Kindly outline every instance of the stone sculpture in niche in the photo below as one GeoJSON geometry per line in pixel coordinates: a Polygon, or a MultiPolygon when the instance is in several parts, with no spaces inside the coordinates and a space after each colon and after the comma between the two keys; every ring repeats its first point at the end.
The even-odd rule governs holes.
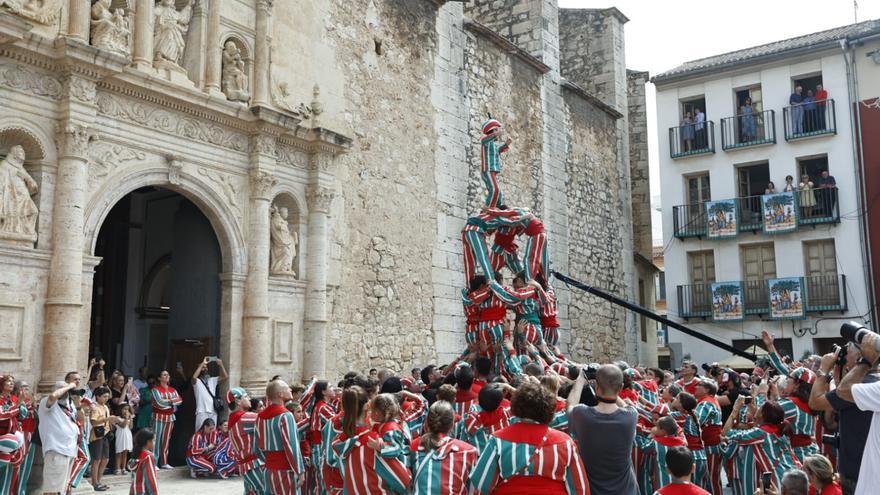
{"type": "Polygon", "coordinates": [[[173,0],[159,0],[154,9],[154,61],[157,65],[168,64],[178,68],[185,49],[185,38],[192,15],[192,6],[193,0],[188,0],[184,8],[178,11],[173,0]]]}
{"type": "Polygon", "coordinates": [[[272,274],[296,276],[296,273],[293,268],[293,262],[296,256],[296,251],[299,238],[296,232],[291,233],[289,228],[288,217],[288,209],[283,207],[273,206],[271,209],[271,250],[270,271],[272,274]]]}
{"type": "Polygon", "coordinates": [[[61,9],[61,0],[0,0],[0,7],[5,7],[13,13],[41,24],[51,24],[56,21],[61,9]]]}
{"type": "Polygon", "coordinates": [[[91,45],[103,49],[115,52],[125,56],[129,55],[130,51],[129,44],[131,29],[122,9],[111,10],[110,0],[98,0],[91,8],[91,45]]]}
{"type": "Polygon", "coordinates": [[[222,90],[229,101],[237,101],[247,103],[250,98],[248,87],[248,79],[245,70],[245,65],[239,47],[232,41],[227,41],[224,47],[222,57],[222,90]]]}
{"type": "Polygon", "coordinates": [[[31,197],[38,192],[38,185],[30,176],[24,168],[25,154],[24,149],[17,145],[11,148],[8,155],[0,164],[0,238],[4,237],[19,240],[36,240],[36,221],[39,210],[31,197]]]}

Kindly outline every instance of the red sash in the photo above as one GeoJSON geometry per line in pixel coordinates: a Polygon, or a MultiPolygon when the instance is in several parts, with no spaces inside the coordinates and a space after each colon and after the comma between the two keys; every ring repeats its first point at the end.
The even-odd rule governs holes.
{"type": "Polygon", "coordinates": [[[792,447],[806,447],[810,446],[813,442],[813,438],[809,435],[790,435],[790,442],[792,447]]]}
{"type": "Polygon", "coordinates": [[[265,465],[267,469],[287,471],[285,470],[292,470],[284,451],[264,451],[265,461],[265,465]]]}
{"type": "Polygon", "coordinates": [[[505,307],[491,307],[482,310],[479,315],[479,321],[483,322],[496,321],[500,321],[505,319],[507,311],[505,307]]]}
{"type": "Polygon", "coordinates": [[[535,476],[523,476],[521,475],[510,478],[507,483],[501,484],[492,491],[492,495],[532,495],[539,493],[542,495],[568,495],[564,482],[560,480],[558,481],[543,477],[535,476]]]}
{"type": "Polygon", "coordinates": [[[544,233],[544,227],[542,222],[538,219],[534,217],[529,223],[525,230],[526,235],[530,237],[543,233],[544,233]]]}
{"type": "Polygon", "coordinates": [[[541,316],[540,319],[542,328],[556,328],[560,327],[560,323],[555,315],[549,316],[541,316]]]}
{"type": "Polygon", "coordinates": [[[686,446],[687,444],[684,438],[678,435],[671,436],[658,437],[654,437],[654,441],[658,443],[667,447],[686,446]]]}
{"type": "Polygon", "coordinates": [[[708,425],[703,427],[701,431],[702,437],[703,442],[705,446],[715,446],[720,444],[722,436],[722,427],[718,425],[708,425]]]}
{"type": "Polygon", "coordinates": [[[702,450],[704,447],[702,440],[700,436],[684,434],[686,439],[688,448],[693,451],[698,450],[702,450]]]}

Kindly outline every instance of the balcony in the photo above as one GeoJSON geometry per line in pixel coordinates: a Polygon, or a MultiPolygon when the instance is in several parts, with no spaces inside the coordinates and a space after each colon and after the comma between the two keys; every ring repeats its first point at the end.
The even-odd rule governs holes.
{"type": "Polygon", "coordinates": [[[759,113],[733,116],[721,119],[722,149],[726,151],[753,146],[776,143],[775,120],[775,110],[767,110],[759,113]]]}
{"type": "MultiPolygon", "coordinates": [[[[838,188],[817,188],[793,193],[793,204],[788,205],[789,213],[784,215],[787,220],[793,214],[795,218],[793,225],[795,230],[809,226],[840,222],[838,194],[838,188]]],[[[792,232],[791,228],[783,229],[778,228],[769,205],[765,203],[762,195],[733,198],[734,210],[730,215],[736,219],[736,233],[755,232],[764,232],[770,234],[778,234],[792,232]]],[[[708,237],[708,219],[705,202],[694,204],[673,206],[674,237],[681,239],[695,237],[708,237]]]]}
{"type": "MultiPolygon", "coordinates": [[[[844,312],[848,309],[845,275],[801,277],[805,313],[844,312]]],[[[713,317],[712,292],[711,284],[691,284],[677,286],[679,316],[683,318],[709,318],[713,317]]],[[[744,315],[771,317],[771,297],[768,280],[747,280],[740,282],[743,292],[744,315]]]]}
{"type": "Polygon", "coordinates": [[[837,134],[836,124],[835,103],[833,99],[817,101],[813,104],[788,106],[784,108],[784,117],[785,139],[790,141],[818,136],[837,134]]]}
{"type": "Polygon", "coordinates": [[[669,136],[670,154],[671,158],[680,158],[710,153],[715,153],[714,121],[706,121],[703,129],[697,129],[697,124],[689,124],[677,127],[673,127],[669,129],[669,136]]]}

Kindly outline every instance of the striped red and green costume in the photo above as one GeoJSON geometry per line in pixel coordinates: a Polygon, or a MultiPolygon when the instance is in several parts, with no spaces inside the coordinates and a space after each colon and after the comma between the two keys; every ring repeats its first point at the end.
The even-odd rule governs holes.
{"type": "Polygon", "coordinates": [[[788,470],[800,467],[800,463],[793,457],[789,441],[782,433],[781,428],[774,425],[763,425],[755,428],[730,430],[726,435],[727,440],[737,443],[741,449],[745,447],[743,460],[742,483],[744,490],[757,486],[758,476],[764,472],[772,472],[774,485],[779,486],[784,473],[788,470]]]}
{"type": "Polygon", "coordinates": [[[466,320],[465,333],[467,344],[477,343],[481,340],[485,340],[480,336],[481,324],[480,316],[482,311],[481,306],[491,295],[491,291],[487,286],[469,293],[465,288],[461,290],[462,303],[466,320]]]}
{"type": "Polygon", "coordinates": [[[471,473],[470,482],[475,491],[482,494],[507,495],[584,495],[589,493],[587,476],[576,446],[570,436],[544,425],[521,422],[495,432],[485,448],[481,452],[477,462],[471,473]]]}
{"type": "Polygon", "coordinates": [[[517,329],[517,334],[521,340],[534,345],[538,345],[543,342],[539,312],[540,305],[546,300],[546,294],[542,289],[531,286],[527,286],[520,289],[511,289],[493,281],[489,284],[495,295],[516,313],[517,329]]]}
{"type": "Polygon", "coordinates": [[[304,472],[304,466],[294,416],[282,406],[277,404],[271,404],[259,413],[256,424],[256,440],[258,449],[262,452],[265,462],[268,492],[274,495],[285,495],[298,494],[298,479],[304,472]]]}
{"type": "Polygon", "coordinates": [[[154,455],[151,451],[143,450],[138,459],[131,459],[130,466],[132,470],[132,484],[128,495],[158,495],[158,490],[156,460],[154,455]]]}
{"type": "Polygon", "coordinates": [[[479,453],[475,447],[465,442],[448,437],[443,436],[434,450],[428,451],[421,445],[421,438],[417,438],[411,443],[410,468],[413,474],[412,485],[412,495],[464,495],[468,493],[469,485],[469,474],[476,462],[479,453]]]}
{"type": "Polygon", "coordinates": [[[88,445],[88,440],[90,432],[90,423],[87,418],[85,421],[76,421],[81,433],[80,437],[80,441],[77,446],[77,454],[71,466],[71,470],[69,476],[69,488],[76,488],[83,479],[91,461],[88,445]]]}
{"type": "Polygon", "coordinates": [[[411,437],[415,437],[421,435],[424,423],[427,417],[428,411],[428,401],[419,395],[417,400],[405,400],[401,408],[401,421],[411,437]]]}
{"type": "Polygon", "coordinates": [[[534,216],[530,213],[520,209],[511,209],[503,210],[494,208],[469,218],[462,232],[465,283],[469,283],[476,273],[476,264],[480,266],[482,273],[490,280],[494,280],[494,273],[486,240],[486,236],[495,232],[502,228],[526,225],[534,216]]]}
{"type": "Polygon", "coordinates": [[[168,465],[168,452],[171,436],[174,426],[176,407],[182,403],[182,399],[174,387],[158,385],[152,389],[152,425],[155,435],[154,447],[153,452],[159,465],[168,465]]]}
{"type": "Polygon", "coordinates": [[[478,404],[478,395],[471,390],[459,390],[456,391],[455,402],[453,405],[455,413],[460,417],[464,417],[469,414],[474,406],[478,404]]]}
{"type": "Polygon", "coordinates": [[[567,403],[565,399],[557,398],[555,410],[553,418],[550,423],[550,427],[567,434],[569,429],[568,426],[569,422],[567,414],[567,403]]]}
{"type": "MultiPolygon", "coordinates": [[[[785,419],[791,426],[790,439],[793,451],[799,462],[803,462],[804,458],[810,455],[820,454],[816,439],[816,433],[817,423],[815,415],[806,402],[796,397],[792,396],[778,399],[778,403],[783,409],[785,413],[785,419]]],[[[778,372],[787,376],[790,374],[790,370],[777,353],[773,352],[769,356],[770,363],[778,372]]],[[[756,403],[760,406],[766,398],[764,395],[759,395],[756,403]]]]}
{"type": "Polygon", "coordinates": [[[694,484],[701,485],[705,484],[706,470],[706,454],[701,435],[701,431],[699,423],[695,416],[677,411],[674,411],[668,414],[675,419],[684,435],[688,447],[694,456],[695,468],[693,478],[694,484]]]}
{"type": "Polygon", "coordinates": [[[0,493],[4,494],[8,494],[12,493],[18,472],[18,468],[23,460],[24,456],[23,446],[24,440],[23,434],[19,431],[14,432],[8,432],[0,436],[0,493]]]}
{"type": "Polygon", "coordinates": [[[17,495],[27,495],[27,482],[30,476],[36,451],[37,450],[32,443],[32,439],[37,427],[36,412],[32,404],[25,403],[26,412],[27,416],[20,421],[22,431],[24,436],[23,451],[24,457],[19,467],[19,471],[13,493],[17,495]]]}
{"type": "Polygon", "coordinates": [[[511,417],[509,407],[504,407],[500,406],[493,411],[484,411],[477,406],[476,410],[471,411],[464,419],[463,423],[464,427],[460,439],[474,446],[479,452],[483,451],[495,432],[505,428],[509,426],[511,417]]]}
{"type": "MultiPolygon", "coordinates": [[[[305,471],[303,476],[304,480],[301,487],[301,491],[308,494],[320,493],[320,489],[321,483],[318,482],[318,474],[313,464],[313,450],[309,440],[309,436],[311,425],[311,419],[307,413],[303,412],[303,417],[296,421],[297,435],[300,440],[300,444],[301,454],[303,458],[305,471]]],[[[320,444],[316,448],[320,449],[320,444]]]]}
{"type": "Polygon", "coordinates": [[[394,423],[387,423],[371,429],[365,426],[358,426],[354,435],[350,437],[343,432],[334,440],[333,448],[339,459],[344,484],[343,495],[365,495],[385,493],[405,494],[411,481],[411,474],[407,466],[407,457],[409,453],[409,443],[405,441],[402,428],[394,423]],[[382,438],[387,444],[380,452],[368,447],[367,441],[382,438]]]}
{"type": "Polygon", "coordinates": [[[229,421],[230,440],[232,444],[232,452],[244,481],[244,489],[245,495],[263,495],[266,490],[265,468],[256,444],[256,423],[258,418],[256,413],[236,410],[230,414],[229,421]]]}
{"type": "Polygon", "coordinates": [[[722,414],[719,404],[714,396],[707,396],[700,399],[694,412],[700,425],[701,434],[706,454],[707,465],[706,483],[703,488],[712,493],[722,493],[721,472],[723,462],[721,440],[722,422],[721,424],[722,414]]]}
{"type": "Polygon", "coordinates": [[[646,459],[650,459],[650,462],[646,462],[645,469],[649,470],[652,474],[651,479],[654,486],[647,493],[651,493],[655,490],[672,482],[672,477],[667,469],[666,462],[666,453],[671,447],[686,446],[687,442],[683,436],[647,437],[648,438],[637,436],[636,441],[645,454],[646,459]]]}
{"type": "Polygon", "coordinates": [[[342,493],[344,486],[344,482],[341,471],[342,463],[333,447],[333,445],[337,437],[342,434],[342,427],[343,415],[340,411],[332,420],[327,422],[322,433],[322,443],[321,447],[324,452],[324,465],[322,470],[323,488],[323,493],[331,495],[338,495],[342,493]]]}
{"type": "Polygon", "coordinates": [[[211,457],[216,472],[225,477],[239,470],[232,451],[231,439],[228,434],[218,431],[217,445],[212,454],[211,457]]]}
{"type": "MultiPolygon", "coordinates": [[[[523,270],[524,266],[518,255],[518,246],[516,243],[516,238],[525,232],[525,224],[508,227],[501,227],[495,232],[490,250],[490,260],[494,271],[497,272],[506,266],[512,273],[517,273],[523,270]]],[[[519,214],[526,214],[525,210],[515,209],[519,214]]]]}
{"type": "Polygon", "coordinates": [[[500,154],[507,151],[509,148],[507,144],[499,143],[495,134],[484,135],[481,141],[481,177],[487,189],[487,194],[485,204],[486,207],[493,208],[499,205],[503,204],[503,195],[497,181],[497,175],[501,172],[502,166],[500,154]]]}
{"type": "Polygon", "coordinates": [[[321,472],[324,462],[324,456],[321,447],[321,432],[328,421],[330,421],[337,414],[333,407],[321,398],[317,398],[310,416],[308,435],[308,443],[310,447],[311,458],[311,462],[315,479],[315,486],[322,486],[321,472]]]}
{"type": "MultiPolygon", "coordinates": [[[[7,395],[0,395],[0,435],[5,435],[14,434],[21,431],[19,420],[27,417],[27,410],[24,404],[20,403],[18,397],[14,395],[9,394],[7,395]]],[[[11,493],[14,485],[17,485],[17,481],[20,474],[20,470],[25,451],[22,449],[22,445],[17,445],[15,449],[15,462],[8,462],[4,464],[0,478],[0,493],[11,493]]],[[[19,436],[23,443],[23,435],[19,436]]]]}
{"type": "Polygon", "coordinates": [[[532,217],[525,229],[525,233],[528,238],[524,252],[525,264],[524,268],[527,281],[536,279],[538,275],[542,275],[546,281],[549,277],[549,259],[547,245],[547,236],[543,224],[539,218],[532,217]]]}
{"type": "Polygon", "coordinates": [[[209,433],[197,431],[192,437],[186,452],[186,462],[193,472],[204,475],[214,473],[216,469],[213,462],[213,451],[217,446],[219,439],[219,432],[215,430],[209,433]]]}
{"type": "Polygon", "coordinates": [[[554,346],[558,346],[559,335],[558,330],[560,326],[558,319],[558,307],[555,292],[552,287],[548,287],[545,293],[545,299],[541,305],[539,317],[543,334],[544,341],[548,344],[554,346]]]}

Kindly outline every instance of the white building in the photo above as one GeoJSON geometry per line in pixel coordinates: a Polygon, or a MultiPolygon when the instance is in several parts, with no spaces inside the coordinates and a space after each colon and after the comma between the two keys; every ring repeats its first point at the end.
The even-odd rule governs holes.
{"type": "MultiPolygon", "coordinates": [[[[863,244],[858,212],[862,211],[858,190],[845,41],[880,30],[880,21],[869,21],[690,62],[655,77],[660,145],[662,206],[668,315],[672,318],[717,339],[743,349],[758,341],[764,327],[783,339],[777,345],[798,359],[804,354],[826,352],[837,339],[841,322],[859,318],[870,310],[863,244]],[[790,98],[798,85],[802,88],[801,99],[817,91],[822,84],[828,99],[791,106],[790,98]],[[790,174],[795,192],[774,196],[764,195],[770,181],[781,194],[790,174]],[[695,116],[698,109],[705,113],[705,127],[685,124],[688,112],[695,116]],[[836,180],[836,188],[821,189],[823,169],[836,180]],[[814,188],[798,192],[802,174],[807,174],[814,188]],[[751,113],[745,108],[746,98],[751,98],[751,113]]],[[[720,361],[731,354],[670,328],[669,342],[681,342],[685,354],[698,362],[720,361]]]]}

